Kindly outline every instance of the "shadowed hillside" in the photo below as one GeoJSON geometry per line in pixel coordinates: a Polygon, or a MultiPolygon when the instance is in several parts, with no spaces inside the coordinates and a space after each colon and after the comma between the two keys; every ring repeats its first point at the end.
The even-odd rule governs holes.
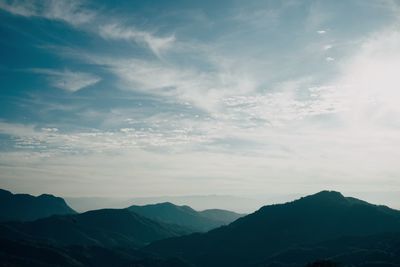
{"type": "Polygon", "coordinates": [[[153,255],[140,252],[136,250],[123,248],[119,249],[113,249],[96,246],[78,246],[60,247],[41,243],[22,241],[13,241],[4,239],[0,239],[0,267],[52,267],[56,266],[69,267],[159,267],[188,267],[191,266],[178,259],[170,258],[171,259],[161,258],[153,255]]]}
{"type": "Polygon", "coordinates": [[[30,222],[19,222],[5,223],[0,225],[0,236],[12,239],[23,239],[40,240],[59,245],[93,245],[109,247],[119,246],[134,247],[142,246],[150,242],[165,238],[177,236],[187,233],[187,231],[175,225],[170,225],[148,219],[125,209],[104,209],[87,212],[80,214],[64,216],[54,216],[30,222]]]}

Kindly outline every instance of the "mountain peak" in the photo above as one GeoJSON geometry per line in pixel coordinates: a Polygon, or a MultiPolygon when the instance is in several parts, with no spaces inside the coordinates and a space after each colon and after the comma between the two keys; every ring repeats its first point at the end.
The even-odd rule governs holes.
{"type": "Polygon", "coordinates": [[[52,201],[56,203],[59,203],[67,205],[64,199],[60,197],[52,195],[53,194],[42,194],[37,197],[37,199],[39,199],[45,201],[52,201]]]}
{"type": "Polygon", "coordinates": [[[37,197],[44,198],[60,198],[58,197],[57,197],[51,194],[42,194],[37,197]]]}
{"type": "Polygon", "coordinates": [[[298,201],[309,201],[328,202],[333,202],[337,203],[342,202],[348,202],[346,198],[339,192],[335,191],[324,190],[315,194],[304,197],[303,197],[298,201]]]}
{"type": "Polygon", "coordinates": [[[169,207],[176,207],[178,206],[170,202],[160,202],[162,203],[152,204],[155,205],[169,207]]]}
{"type": "Polygon", "coordinates": [[[13,194],[9,191],[2,189],[0,189],[0,197],[11,197],[13,194]]]}
{"type": "Polygon", "coordinates": [[[321,197],[326,198],[339,199],[343,199],[345,198],[341,193],[337,191],[336,191],[325,190],[321,191],[312,195],[309,196],[312,197],[321,197]]]}

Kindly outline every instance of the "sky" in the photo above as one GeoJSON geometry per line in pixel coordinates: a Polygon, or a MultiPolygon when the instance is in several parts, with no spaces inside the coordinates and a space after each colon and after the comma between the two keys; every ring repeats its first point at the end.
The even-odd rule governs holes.
{"type": "Polygon", "coordinates": [[[324,189],[392,196],[400,191],[400,0],[281,1],[271,0],[172,1],[152,0],[91,1],[77,0],[0,0],[0,187],[16,192],[49,193],[64,196],[140,197],[159,196],[206,195],[210,194],[242,196],[313,193],[324,189]]]}

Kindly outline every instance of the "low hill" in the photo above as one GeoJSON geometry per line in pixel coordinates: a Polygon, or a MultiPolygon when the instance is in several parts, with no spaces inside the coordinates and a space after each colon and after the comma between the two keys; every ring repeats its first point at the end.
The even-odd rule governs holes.
{"type": "Polygon", "coordinates": [[[245,214],[241,214],[226,210],[218,209],[209,209],[201,211],[200,210],[199,214],[212,220],[218,221],[222,223],[221,224],[225,225],[230,223],[240,218],[241,217],[245,216],[245,214]]]}
{"type": "Polygon", "coordinates": [[[146,217],[158,221],[182,226],[192,230],[192,232],[204,232],[223,225],[228,224],[242,216],[243,215],[224,210],[207,210],[199,212],[187,206],[178,206],[168,202],[163,203],[140,206],[129,206],[129,210],[146,217]]]}

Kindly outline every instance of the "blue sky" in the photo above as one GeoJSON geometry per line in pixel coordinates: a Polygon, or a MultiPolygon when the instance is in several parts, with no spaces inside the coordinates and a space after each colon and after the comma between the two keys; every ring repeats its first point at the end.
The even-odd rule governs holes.
{"type": "Polygon", "coordinates": [[[366,1],[274,1],[270,0],[236,1],[88,1],[70,0],[14,1],[0,0],[0,82],[0,186],[17,192],[50,193],[72,196],[141,196],[215,194],[244,195],[282,193],[308,193],[324,189],[334,189],[346,192],[399,192],[400,188],[398,160],[400,156],[400,75],[400,2],[396,0],[366,1]]]}

